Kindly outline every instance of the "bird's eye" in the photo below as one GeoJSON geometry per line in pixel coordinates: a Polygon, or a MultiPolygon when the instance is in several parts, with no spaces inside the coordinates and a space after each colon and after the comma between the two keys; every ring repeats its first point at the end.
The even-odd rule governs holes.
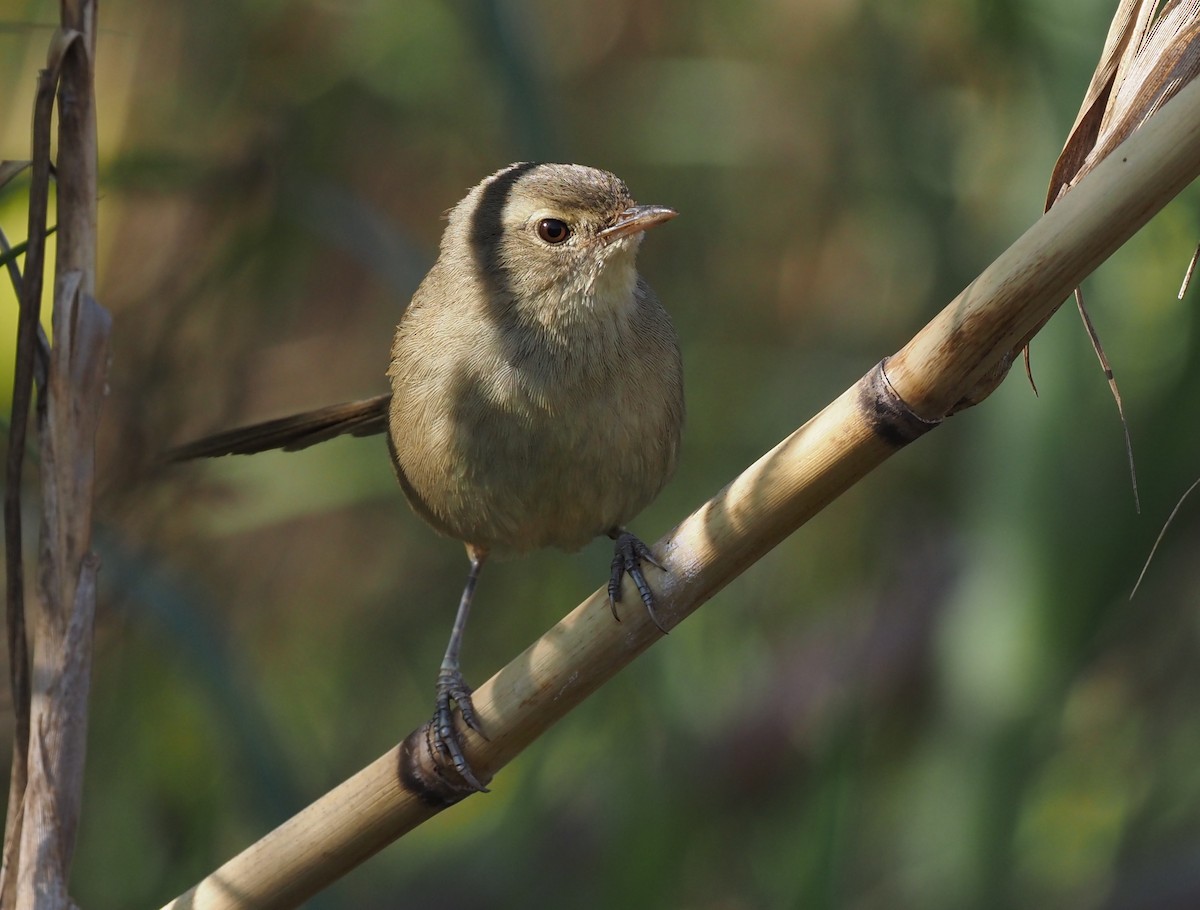
{"type": "Polygon", "coordinates": [[[540,239],[548,244],[557,245],[564,243],[570,236],[570,228],[564,221],[552,218],[541,219],[537,226],[537,233],[540,239]]]}

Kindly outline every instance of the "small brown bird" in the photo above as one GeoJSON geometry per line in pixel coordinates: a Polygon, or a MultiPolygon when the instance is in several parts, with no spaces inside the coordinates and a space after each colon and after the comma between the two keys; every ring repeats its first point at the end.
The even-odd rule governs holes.
{"type": "Polygon", "coordinates": [[[450,705],[456,702],[466,723],[482,734],[458,661],[479,570],[489,554],[518,554],[547,545],[574,551],[603,533],[616,541],[608,592],[614,617],[624,575],[629,573],[655,625],[654,597],[642,571],[642,562],[660,567],[648,547],[623,527],[655,497],[676,466],[684,414],[680,351],[671,319],[636,270],[635,257],[645,231],[677,215],[668,207],[636,204],[624,183],[610,173],[578,165],[517,163],[477,184],[450,213],[437,261],[418,288],[395,333],[388,372],[392,393],[234,430],[175,449],[173,459],[299,449],[336,436],[386,432],[399,483],[413,509],[437,531],[465,543],[471,567],[436,683],[435,742],[470,787],[485,790],[464,757],[450,705]]]}

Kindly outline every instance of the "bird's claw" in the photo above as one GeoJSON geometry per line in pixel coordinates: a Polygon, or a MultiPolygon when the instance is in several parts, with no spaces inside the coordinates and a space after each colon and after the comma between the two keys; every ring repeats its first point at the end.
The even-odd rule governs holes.
{"type": "Polygon", "coordinates": [[[616,609],[616,603],[621,600],[621,589],[623,577],[626,573],[632,578],[650,618],[656,627],[665,635],[668,631],[656,615],[654,596],[642,572],[641,563],[646,562],[665,572],[665,567],[656,559],[645,543],[628,531],[621,531],[615,538],[614,556],[611,565],[611,572],[608,587],[609,605],[615,619],[621,621],[616,609]]]}
{"type": "Polygon", "coordinates": [[[460,777],[475,791],[488,792],[488,788],[479,781],[466,759],[454,721],[452,703],[456,704],[466,724],[477,733],[484,736],[471,700],[471,691],[458,668],[449,669],[444,667],[439,672],[436,685],[437,691],[436,709],[432,722],[434,747],[449,760],[460,777]]]}

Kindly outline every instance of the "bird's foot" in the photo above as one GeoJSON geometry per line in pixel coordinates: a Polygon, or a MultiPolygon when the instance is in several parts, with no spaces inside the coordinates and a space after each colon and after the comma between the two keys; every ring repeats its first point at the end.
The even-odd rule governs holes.
{"type": "Polygon", "coordinates": [[[434,747],[451,762],[455,770],[472,789],[481,792],[488,792],[488,788],[479,781],[466,759],[454,720],[451,703],[457,704],[464,721],[474,732],[484,735],[474,710],[469,687],[457,667],[443,667],[438,674],[436,686],[437,692],[436,708],[432,723],[434,747]]]}
{"type": "Polygon", "coordinates": [[[665,567],[660,564],[646,545],[632,533],[620,529],[612,535],[615,542],[610,579],[608,586],[609,602],[614,618],[620,621],[615,605],[621,598],[621,588],[624,575],[629,574],[635,585],[651,620],[658,629],[666,635],[667,631],[656,614],[654,596],[642,571],[641,564],[643,560],[665,572],[665,567]]]}

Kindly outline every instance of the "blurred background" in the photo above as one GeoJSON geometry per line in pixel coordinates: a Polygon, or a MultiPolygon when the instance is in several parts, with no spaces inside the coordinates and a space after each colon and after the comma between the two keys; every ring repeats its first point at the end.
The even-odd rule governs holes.
{"type": "MultiPolygon", "coordinates": [[[[679,473],[633,528],[651,542],[913,334],[1041,213],[1048,177],[1100,53],[1115,0],[763,0],[467,0],[105,1],[98,50],[102,249],[99,298],[115,315],[109,396],[100,441],[102,580],[86,795],[72,890],[85,910],[158,906],[396,742],[430,714],[435,676],[467,565],[460,545],[434,536],[404,505],[381,438],[339,440],[312,450],[164,469],[154,461],[164,448],[216,430],[383,391],[391,330],[435,253],[445,211],[483,176],[516,159],[575,160],[617,172],[640,201],[673,205],[682,216],[647,239],[639,265],[678,322],[690,412],[679,473]]],[[[311,903],[312,907],[964,908],[1168,908],[1200,905],[1200,560],[1200,499],[1184,505],[1135,600],[1128,594],[1166,515],[1200,470],[1197,305],[1174,298],[1200,229],[1195,190],[1170,206],[1084,285],[1129,412],[1144,511],[1135,513],[1117,413],[1077,315],[1064,310],[1033,344],[1037,398],[1018,370],[990,399],[905,450],[794,535],[499,774],[492,794],[454,808],[371,860],[311,903]]],[[[488,566],[465,645],[464,672],[478,685],[606,579],[610,548],[603,540],[577,554],[548,553],[488,566]]],[[[51,0],[0,0],[0,158],[27,158],[34,82],[58,15],[51,0]]],[[[25,177],[0,194],[0,226],[14,241],[25,237],[25,177]]],[[[11,365],[15,303],[0,287],[0,360],[11,365]]]]}

